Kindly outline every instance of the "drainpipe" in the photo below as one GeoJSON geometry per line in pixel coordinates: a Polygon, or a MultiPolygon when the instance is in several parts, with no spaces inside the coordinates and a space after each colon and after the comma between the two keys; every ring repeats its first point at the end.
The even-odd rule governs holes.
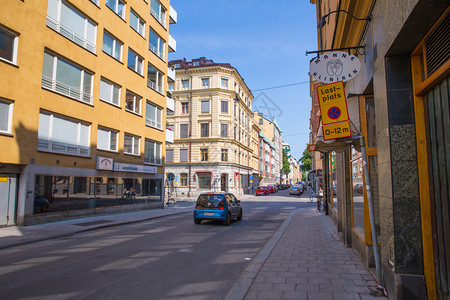
{"type": "Polygon", "coordinates": [[[189,154],[189,163],[188,179],[189,177],[188,184],[189,185],[188,192],[188,197],[192,196],[191,195],[191,177],[192,179],[191,172],[191,155],[192,149],[191,144],[192,144],[191,140],[192,136],[192,110],[193,112],[192,103],[192,97],[193,99],[192,92],[192,87],[193,81],[192,77],[193,76],[188,73],[187,74],[190,78],[190,87],[189,106],[189,154]]]}

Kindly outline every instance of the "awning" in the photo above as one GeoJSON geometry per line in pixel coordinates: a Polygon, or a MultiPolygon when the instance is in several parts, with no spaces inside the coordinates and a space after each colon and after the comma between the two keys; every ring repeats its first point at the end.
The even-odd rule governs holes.
{"type": "Polygon", "coordinates": [[[353,145],[357,151],[361,152],[361,147],[360,143],[361,135],[352,122],[350,120],[350,129],[352,136],[344,138],[328,140],[324,140],[323,136],[322,123],[321,119],[318,130],[318,134],[316,139],[315,148],[314,150],[324,153],[328,153],[333,151],[336,152],[341,152],[345,151],[348,145],[353,145]]]}

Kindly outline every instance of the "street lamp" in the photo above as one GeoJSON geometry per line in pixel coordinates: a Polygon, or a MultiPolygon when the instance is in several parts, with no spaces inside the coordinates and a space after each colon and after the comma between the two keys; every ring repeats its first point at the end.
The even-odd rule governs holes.
{"type": "Polygon", "coordinates": [[[344,12],[349,15],[353,18],[359,21],[363,20],[367,21],[371,21],[371,18],[372,17],[368,16],[365,18],[358,18],[353,15],[350,13],[344,10],[334,10],[336,11],[332,11],[322,16],[321,20],[318,23],[318,24],[317,28],[320,29],[326,25],[327,24],[326,19],[330,14],[338,12],[344,12]]]}

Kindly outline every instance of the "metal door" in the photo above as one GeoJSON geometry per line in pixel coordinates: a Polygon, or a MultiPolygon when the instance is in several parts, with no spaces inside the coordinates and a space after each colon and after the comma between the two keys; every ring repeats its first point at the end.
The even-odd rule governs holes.
{"type": "Polygon", "coordinates": [[[17,178],[15,174],[0,174],[0,226],[15,225],[16,219],[16,205],[17,183],[17,178]]]}
{"type": "Polygon", "coordinates": [[[449,299],[450,246],[450,221],[449,217],[450,181],[450,114],[449,95],[450,77],[447,77],[426,94],[426,98],[428,106],[429,128],[430,162],[431,168],[430,178],[434,211],[434,221],[433,236],[435,253],[434,254],[437,289],[439,299],[449,299]]]}

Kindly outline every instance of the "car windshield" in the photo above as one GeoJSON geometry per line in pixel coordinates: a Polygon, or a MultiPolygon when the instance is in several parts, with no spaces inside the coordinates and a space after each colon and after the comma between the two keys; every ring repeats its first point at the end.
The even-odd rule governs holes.
{"type": "Polygon", "coordinates": [[[223,207],[224,199],[224,195],[208,194],[203,194],[198,197],[197,202],[197,208],[212,209],[223,207]]]}
{"type": "Polygon", "coordinates": [[[264,186],[260,186],[256,189],[265,189],[265,187],[264,186]]]}

